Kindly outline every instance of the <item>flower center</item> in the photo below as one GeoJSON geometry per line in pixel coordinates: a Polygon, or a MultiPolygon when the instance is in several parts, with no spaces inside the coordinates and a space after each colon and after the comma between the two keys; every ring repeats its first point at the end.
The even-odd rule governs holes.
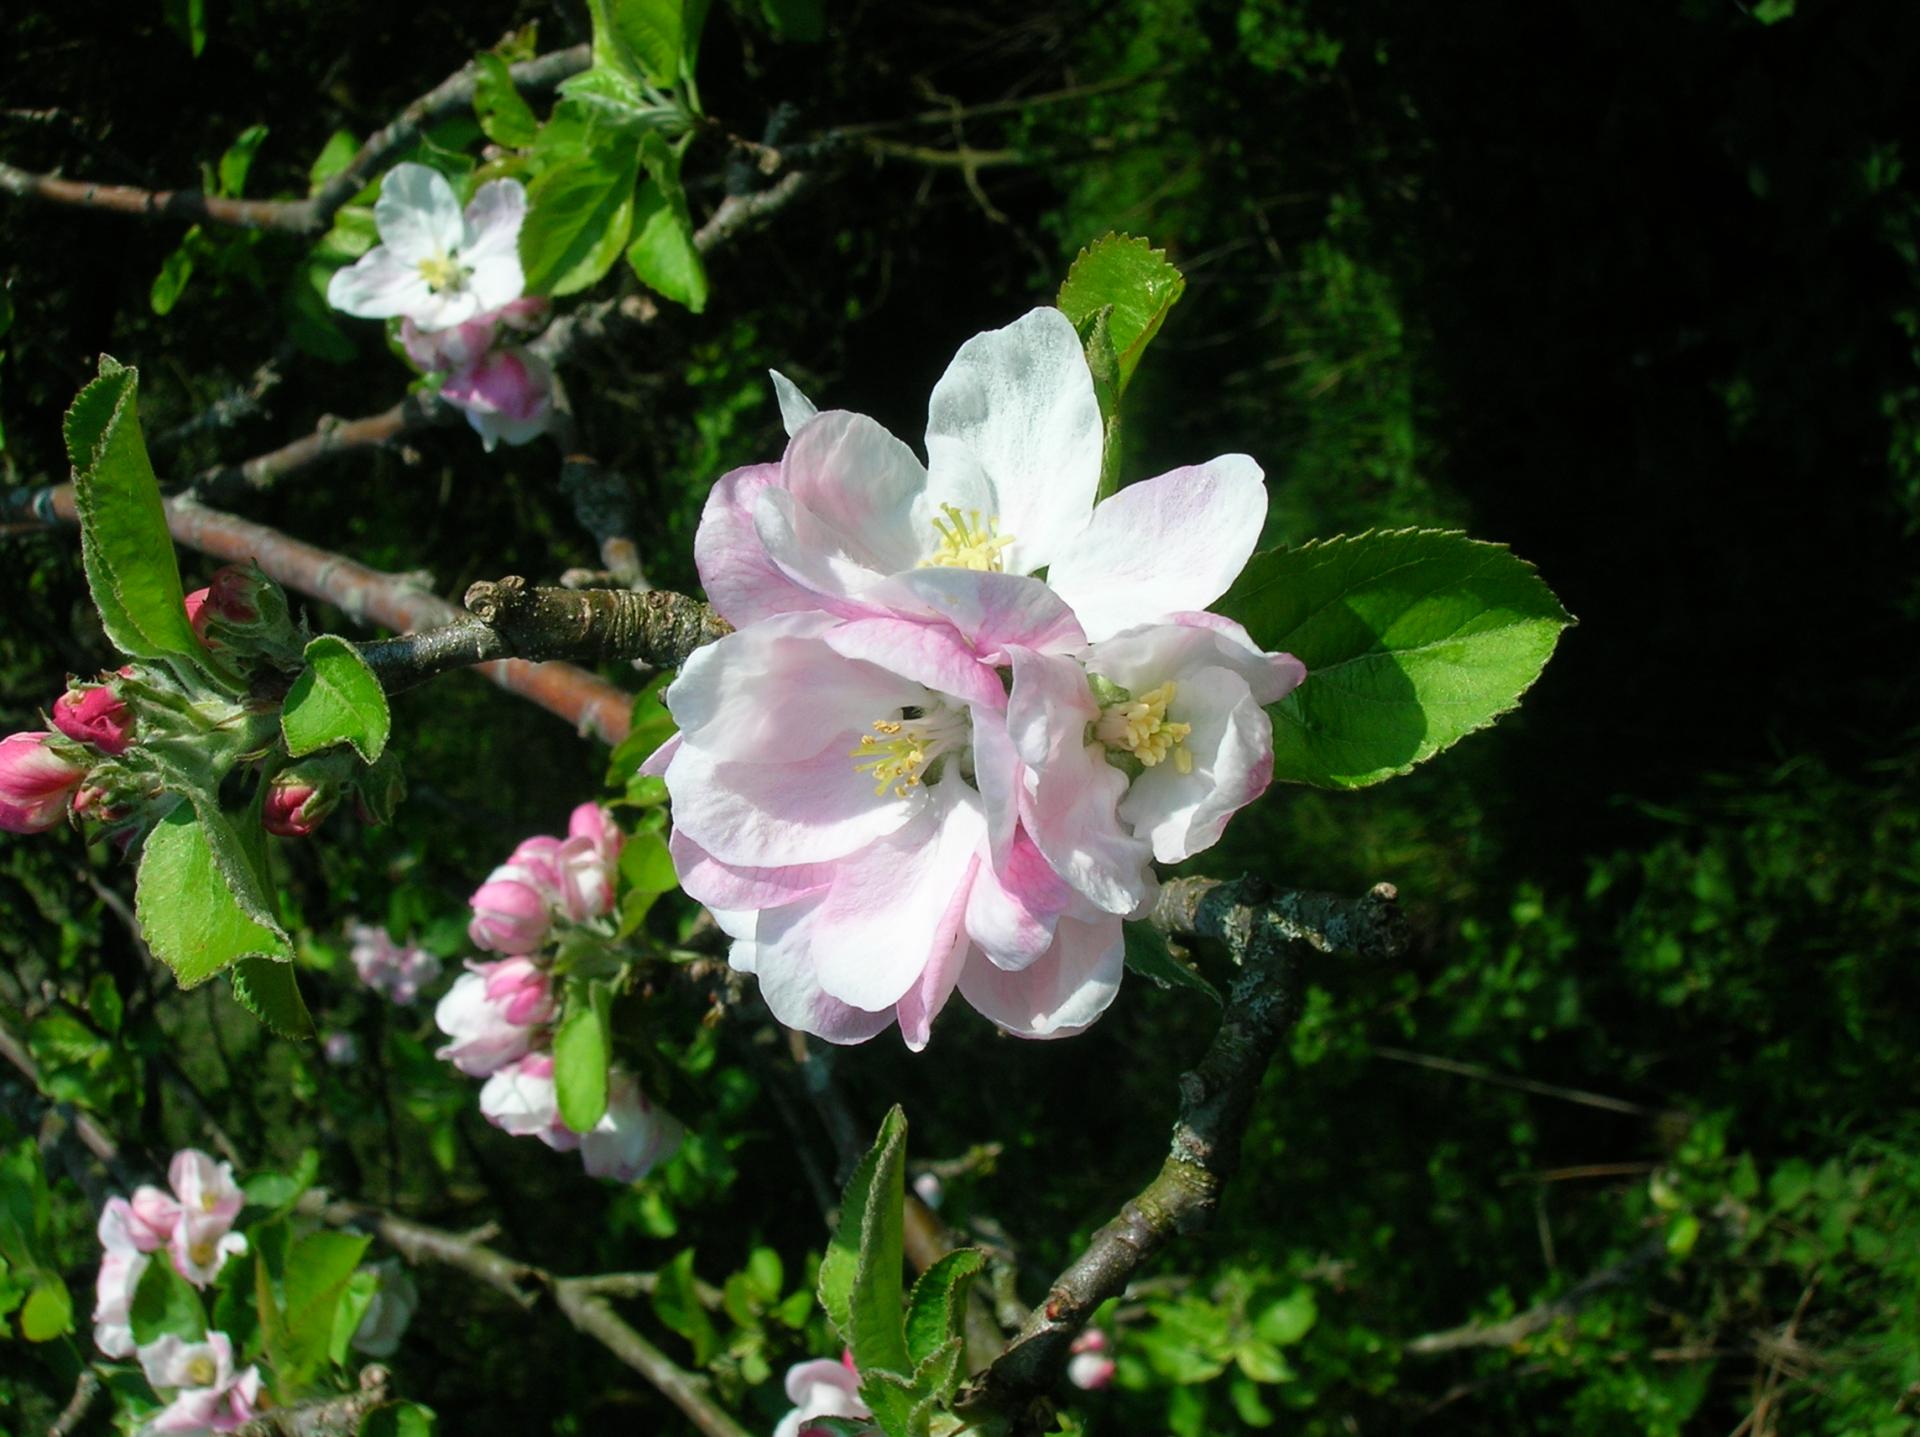
{"type": "Polygon", "coordinates": [[[189,1246],[188,1255],[192,1263],[197,1267],[206,1267],[212,1263],[216,1254],[216,1245],[210,1241],[203,1240],[189,1246]]]}
{"type": "Polygon", "coordinates": [[[864,735],[848,756],[856,760],[853,770],[870,774],[875,781],[875,796],[885,795],[890,787],[895,798],[904,798],[930,775],[937,778],[939,762],[947,753],[964,747],[970,731],[966,714],[942,707],[925,714],[912,710],[903,711],[903,718],[874,721],[871,733],[864,735]]]}
{"type": "Polygon", "coordinates": [[[212,1192],[206,1192],[201,1195],[199,1200],[203,1211],[210,1213],[214,1211],[218,1205],[216,1197],[212,1192]]]}
{"type": "Polygon", "coordinates": [[[418,262],[417,269],[432,291],[437,292],[460,287],[468,271],[450,256],[437,255],[418,262]]]}
{"type": "Polygon", "coordinates": [[[1183,743],[1192,731],[1190,724],[1169,721],[1165,715],[1176,694],[1176,685],[1170,681],[1136,697],[1104,706],[1094,728],[1095,739],[1107,747],[1132,754],[1145,768],[1152,768],[1171,756],[1176,771],[1184,775],[1192,770],[1192,755],[1183,743]]]}
{"type": "Polygon", "coordinates": [[[186,1373],[192,1386],[204,1388],[213,1385],[217,1375],[217,1370],[213,1359],[205,1355],[198,1355],[189,1360],[186,1366],[186,1373]]]}
{"type": "Polygon", "coordinates": [[[998,533],[998,515],[983,520],[978,510],[969,511],[964,515],[954,504],[941,505],[945,519],[936,518],[931,522],[939,537],[939,544],[934,553],[921,561],[918,567],[948,567],[987,572],[1004,572],[1002,552],[1014,542],[1013,536],[1003,536],[998,533]]]}

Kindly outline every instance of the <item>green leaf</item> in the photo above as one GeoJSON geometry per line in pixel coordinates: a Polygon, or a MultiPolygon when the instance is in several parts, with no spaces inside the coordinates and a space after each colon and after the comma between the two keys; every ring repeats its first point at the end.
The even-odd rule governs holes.
{"type": "Polygon", "coordinates": [[[497,53],[483,52],[476,57],[477,68],[473,103],[476,117],[484,133],[497,144],[517,149],[531,144],[540,129],[538,119],[514,85],[507,61],[497,53]]]}
{"type": "Polygon", "coordinates": [[[222,196],[239,197],[243,192],[254,156],[269,132],[265,124],[256,124],[244,130],[222,156],[218,166],[219,191],[222,196]]]}
{"type": "Polygon", "coordinates": [[[553,1039],[554,1078],[557,1107],[564,1123],[577,1134],[591,1131],[605,1113],[608,1099],[608,1070],[611,1049],[610,1014],[612,991],[608,983],[597,981],[569,983],[566,1013],[553,1039]]]}
{"type": "Polygon", "coordinates": [[[163,17],[166,23],[188,47],[192,57],[197,58],[203,53],[207,39],[205,16],[205,0],[163,0],[163,17]]]}
{"type": "Polygon", "coordinates": [[[283,934],[249,916],[209,844],[207,831],[191,805],[181,804],[159,822],[145,841],[136,881],[136,913],[141,931],[154,954],[170,967],[183,988],[196,986],[244,957],[291,958],[291,951],[283,934]]]}
{"type": "Polygon", "coordinates": [[[150,306],[156,315],[165,316],[175,307],[193,273],[200,232],[199,226],[193,226],[184,235],[180,244],[167,254],[151,286],[149,296],[150,306]]]}
{"type": "Polygon", "coordinates": [[[194,1288],[175,1269],[164,1250],[149,1261],[134,1290],[129,1310],[132,1333],[137,1345],[144,1346],[164,1335],[173,1334],[187,1341],[200,1341],[208,1329],[200,1299],[194,1288]]]}
{"type": "Polygon", "coordinates": [[[1361,788],[1406,771],[1510,710],[1539,675],[1571,618],[1533,569],[1503,546],[1473,541],[1456,532],[1411,529],[1340,538],[1256,555],[1218,608],[1245,625],[1262,648],[1290,652],[1305,664],[1309,677],[1274,708],[1275,778],[1335,788],[1361,788]]]}
{"type": "Polygon", "coordinates": [[[15,1268],[30,1269],[48,1262],[43,1238],[50,1216],[50,1197],[37,1145],[32,1139],[24,1139],[0,1152],[0,1257],[15,1268]]]}
{"type": "Polygon", "coordinates": [[[874,1189],[884,1153],[890,1145],[898,1147],[904,1137],[905,1118],[897,1104],[884,1119],[877,1141],[857,1164],[844,1190],[838,1223],[820,1266],[817,1286],[819,1302],[844,1342],[850,1342],[854,1280],[859,1268],[866,1209],[876,1201],[874,1189]]]}
{"type": "Polygon", "coordinates": [[[267,1209],[277,1216],[290,1209],[314,1182],[318,1173],[320,1159],[316,1149],[306,1148],[291,1173],[264,1171],[253,1174],[241,1185],[248,1207],[267,1209]]]}
{"type": "Polygon", "coordinates": [[[89,1015],[100,1029],[110,1036],[118,1034],[124,1015],[124,1003],[113,980],[108,974],[95,974],[89,984],[86,999],[86,1007],[89,1015]]]}
{"type": "Polygon", "coordinates": [[[640,279],[663,296],[687,307],[693,314],[703,312],[710,292],[703,261],[694,240],[694,231],[679,173],[679,154],[656,133],[648,133],[642,141],[641,155],[654,184],[638,191],[634,219],[634,241],[627,251],[628,262],[640,279]]]}
{"type": "MultiPolygon", "coordinates": [[[[867,1373],[909,1372],[912,1365],[907,1351],[902,1307],[903,1271],[903,1208],[906,1123],[896,1106],[883,1125],[876,1147],[879,1154],[859,1218],[859,1247],[851,1290],[849,1343],[858,1369],[867,1373]]],[[[850,1217],[843,1206],[835,1247],[850,1217]]]]}
{"type": "Polygon", "coordinates": [[[344,741],[365,761],[371,764],[379,759],[389,738],[391,718],[385,692],[376,676],[352,644],[337,635],[323,634],[309,642],[304,651],[306,666],[290,686],[280,721],[289,754],[297,758],[344,741]]]}
{"type": "Polygon", "coordinates": [[[1266,1307],[1254,1321],[1253,1330],[1258,1338],[1277,1347],[1285,1347],[1301,1341],[1316,1324],[1318,1316],[1317,1304],[1313,1290],[1304,1285],[1266,1307]]]}
{"type": "Polygon", "coordinates": [[[928,1437],[934,1400],[931,1394],[920,1391],[910,1378],[888,1371],[867,1372],[862,1370],[860,1394],[887,1437],[928,1437]]]}
{"type": "MultiPolygon", "coordinates": [[[[315,190],[345,169],[359,150],[359,142],[351,131],[340,129],[333,132],[310,166],[308,179],[310,190],[315,190]]],[[[340,222],[336,215],[336,226],[340,222]]]]}
{"type": "Polygon", "coordinates": [[[633,135],[614,129],[592,134],[590,146],[579,158],[560,163],[541,174],[529,188],[529,212],[520,232],[519,245],[528,293],[561,296],[592,286],[616,262],[632,228],[640,149],[633,135]]]}
{"type": "Polygon", "coordinates": [[[1160,250],[1153,249],[1146,239],[1111,233],[1080,251],[1060,289],[1056,304],[1078,328],[1088,324],[1103,307],[1112,306],[1108,327],[1118,367],[1118,389],[1123,394],[1146,348],[1185,289],[1184,277],[1160,250]]]}
{"type": "Polygon", "coordinates": [[[963,1248],[947,1253],[917,1280],[909,1297],[906,1324],[908,1357],[917,1364],[928,1360],[961,1332],[968,1292],[984,1263],[984,1255],[979,1249],[963,1248]]]}
{"type": "Polygon", "coordinates": [[[311,1037],[315,1032],[312,1018],[299,991],[294,965],[289,961],[258,957],[245,957],[234,964],[230,976],[235,999],[271,1031],[282,1037],[297,1039],[311,1037]]]}
{"type": "Polygon", "coordinates": [[[630,836],[623,845],[619,861],[621,888],[620,935],[625,936],[635,931],[660,895],[674,891],[679,884],[666,841],[657,833],[641,832],[630,836]]]}
{"type": "Polygon", "coordinates": [[[693,1349],[695,1367],[705,1367],[718,1349],[718,1339],[711,1322],[698,1296],[698,1284],[693,1270],[694,1252],[690,1249],[681,1252],[658,1272],[651,1300],[654,1311],[664,1325],[689,1341],[693,1349]]]}
{"type": "Polygon", "coordinates": [[[186,617],[178,567],[156,479],[142,440],[137,415],[137,373],[102,355],[99,376],[82,390],[65,417],[65,438],[74,469],[75,499],[82,531],[82,556],[89,587],[111,643],[131,657],[197,656],[202,652],[186,617]]]}
{"type": "Polygon", "coordinates": [[[1162,933],[1144,921],[1123,924],[1124,960],[1127,968],[1150,979],[1162,988],[1184,987],[1205,993],[1218,1005],[1224,1002],[1216,988],[1189,965],[1173,955],[1162,933]]]}
{"type": "Polygon", "coordinates": [[[608,64],[661,88],[672,86],[679,75],[685,39],[686,0],[589,0],[596,65],[608,64]]]}
{"type": "Polygon", "coordinates": [[[73,1313],[71,1296],[65,1284],[57,1274],[45,1273],[40,1276],[20,1312],[21,1331],[27,1341],[37,1343],[53,1340],[73,1330],[73,1313]]]}
{"type": "Polygon", "coordinates": [[[284,1298],[284,1329],[275,1376],[284,1387],[296,1388],[327,1364],[338,1308],[371,1240],[367,1236],[322,1230],[301,1238],[288,1249],[282,1283],[284,1298]]]}
{"type": "Polygon", "coordinates": [[[433,1437],[436,1425],[435,1415],[431,1409],[412,1402],[395,1402],[381,1405],[369,1411],[362,1420],[358,1430],[358,1437],[433,1437]]]}
{"type": "Polygon", "coordinates": [[[345,1367],[348,1363],[352,1340],[381,1286],[381,1274],[372,1267],[361,1267],[352,1274],[336,1308],[328,1353],[329,1360],[335,1367],[345,1367]]]}
{"type": "Polygon", "coordinates": [[[825,0],[761,0],[762,15],[776,39],[788,42],[813,43],[825,38],[825,0]]]}

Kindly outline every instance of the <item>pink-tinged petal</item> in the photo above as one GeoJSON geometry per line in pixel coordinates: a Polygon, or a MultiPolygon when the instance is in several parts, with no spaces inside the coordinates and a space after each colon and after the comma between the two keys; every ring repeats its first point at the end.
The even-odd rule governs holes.
{"type": "Polygon", "coordinates": [[[817,406],[789,379],[777,370],[768,370],[774,388],[784,428],[789,438],[793,437],[804,425],[818,413],[817,406]]]}
{"type": "Polygon", "coordinates": [[[906,826],[843,860],[832,887],[817,897],[760,914],[757,933],[761,971],[783,954],[803,952],[809,955],[820,987],[831,996],[868,1013],[891,1009],[952,942],[962,914],[954,912],[954,894],[963,888],[984,829],[974,796],[955,780],[936,785],[931,805],[906,826]]]}
{"type": "Polygon", "coordinates": [[[912,567],[928,548],[932,536],[918,534],[913,523],[913,503],[927,483],[925,468],[907,446],[870,417],[845,411],[826,411],[804,424],[791,440],[782,460],[782,487],[829,530],[844,537],[850,552],[869,556],[873,568],[883,574],[912,567]]]}
{"type": "Polygon", "coordinates": [[[867,589],[860,597],[870,606],[882,605],[899,615],[935,620],[955,629],[986,663],[1005,664],[1008,652],[1016,645],[1042,653],[1074,652],[1084,644],[1084,634],[1070,607],[1044,583],[1021,575],[932,566],[897,575],[867,589]]]}
{"type": "Polygon", "coordinates": [[[971,889],[982,867],[979,854],[972,856],[934,935],[931,956],[919,977],[895,1005],[903,1040],[912,1052],[923,1051],[930,1039],[931,1025],[949,999],[971,951],[965,923],[971,889]]]}
{"type": "Polygon", "coordinates": [[[676,751],[665,775],[672,800],[674,820],[700,846],[724,862],[749,867],[782,867],[840,859],[901,828],[927,803],[925,788],[913,789],[905,799],[875,794],[872,782],[855,770],[853,758],[830,748],[804,761],[770,764],[717,761],[688,743],[676,751]]]}
{"type": "Polygon", "coordinates": [[[1181,614],[1173,622],[1130,629],[1092,645],[1083,656],[1086,669],[1138,694],[1202,668],[1225,668],[1241,676],[1261,704],[1275,703],[1304,678],[1304,667],[1291,655],[1263,653],[1239,625],[1212,614],[1181,614]]]}
{"type": "Polygon", "coordinates": [[[816,608],[815,594],[792,580],[773,563],[756,529],[753,514],[754,497],[779,481],[780,465],[764,464],[733,470],[716,481],[708,497],[694,541],[695,563],[709,603],[737,628],[782,612],[816,608]]]}
{"type": "Polygon", "coordinates": [[[1095,495],[1103,449],[1101,421],[1084,350],[1071,322],[1056,309],[1036,309],[1004,328],[977,335],[962,346],[930,397],[927,436],[931,500],[972,508],[973,472],[982,472],[991,483],[1000,532],[1014,540],[1004,553],[1007,572],[1027,573],[1052,563],[1064,544],[1084,525],[1095,495]]]}
{"type": "Polygon", "coordinates": [[[725,864],[714,858],[677,827],[669,835],[669,846],[682,887],[688,895],[708,908],[721,911],[756,910],[779,907],[825,890],[839,870],[836,863],[813,864],[782,868],[754,868],[725,864]]]}
{"type": "Polygon", "coordinates": [[[663,777],[683,742],[683,736],[676,732],[668,738],[642,763],[637,771],[640,776],[653,777],[663,777]]]}
{"type": "Polygon", "coordinates": [[[1271,780],[1273,761],[1271,721],[1240,675],[1221,668],[1203,668],[1181,677],[1167,716],[1193,727],[1181,746],[1191,755],[1191,769],[1183,774],[1172,761],[1155,765],[1136,778],[1119,807],[1119,816],[1136,833],[1152,841],[1155,858],[1164,863],[1177,863],[1213,845],[1234,813],[1261,795],[1271,780]]]}
{"type": "Polygon", "coordinates": [[[1018,818],[1022,767],[1001,715],[975,710],[973,716],[974,785],[980,794],[985,815],[989,861],[996,867],[1006,863],[1018,818]]]}
{"type": "MultiPolygon", "coordinates": [[[[518,238],[526,214],[527,198],[524,186],[516,179],[500,179],[483,184],[476,191],[465,209],[460,259],[467,266],[478,266],[483,260],[510,259],[514,273],[519,273],[518,238]]],[[[516,289],[515,294],[488,304],[488,308],[499,308],[520,297],[516,289]]]]}
{"type": "Polygon", "coordinates": [[[778,573],[808,594],[812,608],[844,617],[860,617],[876,611],[856,597],[879,582],[883,575],[882,563],[859,540],[829,526],[785,489],[770,485],[754,495],[752,517],[755,537],[778,573]]]}
{"type": "MultiPolygon", "coordinates": [[[[1024,830],[1016,832],[1007,861],[993,868],[984,868],[973,883],[965,922],[970,937],[992,964],[1016,972],[1040,958],[1053,944],[1058,918],[1064,911],[1079,911],[1086,906],[1046,861],[1024,830]]],[[[1092,917],[1090,910],[1080,916],[1092,917]]]]}
{"type": "Polygon", "coordinates": [[[1103,748],[1082,742],[1086,724],[1098,715],[1076,661],[1016,650],[1007,724],[1014,743],[1032,770],[1021,795],[1020,818],[1040,852],[1067,883],[1107,913],[1132,914],[1150,900],[1156,888],[1149,845],[1123,828],[1117,807],[1127,788],[1126,776],[1105,761],[1103,748]]]}
{"type": "Polygon", "coordinates": [[[354,317],[378,319],[418,313],[433,300],[433,292],[416,266],[405,263],[384,245],[371,250],[352,265],[336,271],[329,281],[327,295],[330,306],[354,317]]]}
{"type": "Polygon", "coordinates": [[[1048,582],[1070,603],[1091,640],[1097,641],[1130,626],[1160,621],[1176,612],[1203,609],[1227,590],[1253,552],[1268,510],[1261,468],[1245,455],[1227,455],[1129,486],[1097,506],[1085,528],[1060,552],[1049,571],[1048,582]]]}
{"type": "Polygon", "coordinates": [[[813,960],[806,951],[753,944],[753,967],[747,968],[736,958],[732,960],[734,968],[755,973],[761,996],[779,1023],[839,1045],[865,1042],[893,1025],[896,1018],[891,1007],[875,1012],[858,1009],[828,995],[819,984],[813,960]]]}
{"type": "Polygon", "coordinates": [[[924,689],[908,679],[839,652],[826,641],[833,619],[817,613],[796,613],[763,620],[694,651],[664,697],[687,740],[713,759],[771,763],[801,760],[830,749],[844,757],[874,721],[891,717],[900,707],[926,703],[924,689]]]}
{"type": "Polygon", "coordinates": [[[1041,959],[1013,974],[977,956],[960,975],[959,988],[967,1002],[997,1025],[1021,1037],[1058,1038],[1081,1032],[1104,1012],[1117,992],[1123,969],[1124,945],[1120,920],[1106,917],[1089,922],[1062,917],[1054,945],[1041,959]]]}
{"type": "Polygon", "coordinates": [[[374,208],[375,224],[385,247],[402,263],[418,265],[421,261],[449,257],[459,249],[465,232],[464,218],[447,178],[435,169],[415,163],[398,164],[384,177],[374,208]]]}
{"type": "Polygon", "coordinates": [[[148,1421],[141,1430],[146,1433],[163,1434],[169,1433],[198,1434],[214,1430],[215,1421],[226,1404],[224,1392],[209,1388],[190,1388],[179,1393],[174,1400],[148,1421]]]}
{"type": "MultiPolygon", "coordinates": [[[[953,630],[905,619],[879,617],[847,621],[824,634],[823,643],[848,660],[864,660],[891,675],[902,675],[933,691],[993,710],[1004,709],[1007,695],[995,671],[953,630]]],[[[785,712],[790,705],[780,704],[782,725],[802,726],[805,720],[785,712]]],[[[882,709],[869,708],[867,722],[886,715],[882,709]]]]}

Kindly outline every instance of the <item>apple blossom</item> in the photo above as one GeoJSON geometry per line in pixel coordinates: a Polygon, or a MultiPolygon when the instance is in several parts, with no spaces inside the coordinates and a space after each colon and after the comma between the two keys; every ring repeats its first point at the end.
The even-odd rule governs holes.
{"type": "Polygon", "coordinates": [[[415,946],[396,944],[381,925],[350,924],[346,932],[350,942],[349,957],[358,976],[369,987],[401,1005],[410,1005],[418,998],[419,990],[437,980],[441,970],[439,958],[415,946]]]}
{"type": "Polygon", "coordinates": [[[473,913],[468,929],[470,940],[482,950],[520,956],[537,950],[544,944],[551,928],[550,898],[559,875],[542,866],[512,861],[493,870],[468,901],[473,913]]]}
{"type": "MultiPolygon", "coordinates": [[[[136,1189],[127,1205],[128,1210],[127,1227],[134,1244],[140,1251],[151,1252],[165,1245],[178,1224],[182,1207],[175,1197],[153,1185],[142,1185],[136,1189]]],[[[108,1202],[108,1208],[120,1200],[113,1199],[108,1202]]]]}
{"type": "Polygon", "coordinates": [[[519,299],[525,284],[516,244],[526,208],[526,191],[517,180],[497,180],[481,185],[463,212],[446,177],[426,166],[407,162],[387,172],[374,208],[374,221],[382,243],[330,279],[328,301],[342,311],[363,318],[406,317],[427,332],[447,329],[519,299]]]}
{"type": "Polygon", "coordinates": [[[838,411],[817,412],[782,375],[774,378],[791,439],[780,463],[734,471],[715,484],[696,536],[696,561],[711,603],[737,627],[779,612],[814,609],[849,615],[889,607],[882,581],[917,568],[950,567],[1023,575],[1042,570],[1092,640],[1204,607],[1225,591],[1253,551],[1267,510],[1263,476],[1251,458],[1232,454],[1135,484],[1095,506],[1104,442],[1092,377],[1073,324],[1056,309],[1040,309],[965,343],[930,396],[924,467],[905,445],[866,416],[838,411]]]}
{"type": "Polygon", "coordinates": [[[77,742],[88,744],[110,756],[123,755],[131,741],[135,720],[127,707],[107,685],[86,685],[72,688],[55,700],[51,712],[52,723],[59,731],[77,742]]]}
{"type": "Polygon", "coordinates": [[[649,1101],[632,1075],[617,1070],[610,1074],[607,1109],[595,1127],[578,1138],[584,1166],[589,1175],[624,1182],[634,1182],[676,1151],[684,1132],[681,1123],[649,1101]]]}
{"type": "Polygon", "coordinates": [[[0,739],[0,830],[24,835],[45,831],[59,823],[71,798],[86,778],[87,768],[68,755],[76,752],[46,732],[23,732],[0,739]]]}
{"type": "Polygon", "coordinates": [[[859,1397],[860,1378],[848,1354],[845,1360],[815,1359],[792,1365],[786,1375],[784,1385],[788,1400],[795,1404],[795,1408],[784,1416],[774,1430],[773,1437],[801,1437],[811,1419],[826,1417],[861,1419],[874,1415],[859,1397]]]}
{"type": "Polygon", "coordinates": [[[1069,1346],[1071,1354],[1066,1371],[1069,1382],[1083,1390],[1095,1390],[1109,1386],[1117,1369],[1114,1360],[1106,1353],[1109,1345],[1105,1332],[1098,1328],[1090,1327],[1078,1334],[1069,1346]]]}
{"type": "Polygon", "coordinates": [[[495,962],[466,964],[470,971],[462,975],[435,1008],[435,1022],[453,1041],[437,1050],[437,1055],[474,1077],[485,1077],[530,1051],[536,1026],[549,1022],[556,1011],[546,973],[523,956],[495,962]]]}
{"type": "Polygon", "coordinates": [[[492,1072],[482,1089],[479,1100],[482,1115],[495,1126],[514,1136],[535,1136],[555,1151],[571,1151],[579,1147],[580,1137],[567,1128],[559,1116],[553,1075],[554,1063],[550,1053],[530,1053],[492,1072]]]}
{"type": "Polygon", "coordinates": [[[489,452],[502,440],[510,445],[526,444],[546,431],[552,420],[554,378],[550,365],[524,347],[515,346],[492,350],[449,376],[440,387],[441,397],[461,410],[489,452]]]}
{"type": "Polygon", "coordinates": [[[170,1332],[138,1350],[140,1364],[148,1380],[157,1391],[174,1393],[173,1400],[142,1429],[149,1433],[231,1432],[252,1418],[259,1400],[261,1384],[257,1369],[251,1366],[236,1375],[231,1340],[223,1331],[209,1331],[202,1342],[190,1342],[170,1332]]]}
{"type": "Polygon", "coordinates": [[[262,822],[267,832],[281,837],[298,838],[309,836],[325,819],[337,802],[338,792],[330,792],[307,778],[288,772],[277,776],[269,785],[262,808],[262,822]]]}
{"type": "Polygon", "coordinates": [[[132,1295],[152,1258],[131,1248],[118,1250],[110,1248],[103,1252],[96,1280],[96,1304],[92,1315],[95,1345],[109,1357],[126,1358],[135,1354],[130,1315],[132,1295]]]}
{"type": "Polygon", "coordinates": [[[322,1040],[321,1049],[325,1061],[334,1066],[345,1067],[359,1063],[362,1048],[356,1035],[345,1030],[335,1030],[327,1033],[322,1040]]]}

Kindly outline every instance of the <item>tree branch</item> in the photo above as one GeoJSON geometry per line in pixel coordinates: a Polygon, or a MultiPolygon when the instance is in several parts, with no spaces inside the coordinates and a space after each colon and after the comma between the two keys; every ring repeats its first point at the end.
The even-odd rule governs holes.
{"type": "Polygon", "coordinates": [[[1625,1282],[1641,1269],[1661,1259],[1666,1252],[1665,1235],[1661,1233],[1650,1237],[1617,1263],[1593,1273],[1566,1292],[1502,1322],[1490,1324],[1470,1322],[1457,1327],[1416,1337],[1405,1343],[1404,1351],[1415,1356],[1433,1356],[1469,1348],[1488,1347],[1508,1348],[1551,1327],[1562,1318],[1572,1316],[1602,1292],[1625,1282]]]}
{"type": "MultiPolygon", "coordinates": [[[[477,62],[472,62],[408,105],[394,120],[370,137],[344,168],[304,200],[245,200],[189,191],[153,191],[125,185],[102,184],[31,173],[0,162],[0,190],[17,197],[129,215],[166,218],[316,236],[329,229],[336,213],[371,180],[373,173],[433,123],[472,104],[478,71],[477,62]]],[[[540,92],[587,68],[591,61],[590,45],[582,44],[511,66],[516,89],[540,92]]]]}
{"type": "Polygon", "coordinates": [[[1121,1293],[1136,1270],[1177,1235],[1208,1225],[1238,1164],[1241,1139],[1269,1060],[1299,1013],[1302,957],[1305,947],[1387,956],[1404,950],[1407,930],[1391,885],[1380,884],[1358,901],[1295,891],[1272,893],[1254,880],[1187,879],[1166,885],[1152,918],[1165,931],[1223,939],[1240,964],[1216,1037],[1197,1066],[1180,1079],[1181,1104],[1167,1157],[1158,1175],[1091,1239],[1085,1250],[1061,1273],[1004,1353],[962,1394],[962,1414],[994,1411],[1014,1419],[1017,1430],[1038,1431],[1035,1405],[1060,1377],[1073,1339],[1101,1303],[1121,1293]]]}
{"type": "Polygon", "coordinates": [[[458,410],[435,394],[413,394],[383,412],[353,420],[324,417],[312,433],[279,448],[236,465],[211,467],[194,478],[182,492],[183,496],[212,504],[225,504],[244,494],[266,492],[281,479],[332,456],[388,445],[410,433],[454,423],[459,419],[458,410]]]}
{"type": "Polygon", "coordinates": [[[285,1407],[270,1408],[234,1429],[234,1437],[356,1437],[367,1414],[392,1400],[390,1388],[391,1374],[385,1366],[375,1363],[364,1366],[359,1375],[359,1390],[353,1393],[285,1407]]]}

